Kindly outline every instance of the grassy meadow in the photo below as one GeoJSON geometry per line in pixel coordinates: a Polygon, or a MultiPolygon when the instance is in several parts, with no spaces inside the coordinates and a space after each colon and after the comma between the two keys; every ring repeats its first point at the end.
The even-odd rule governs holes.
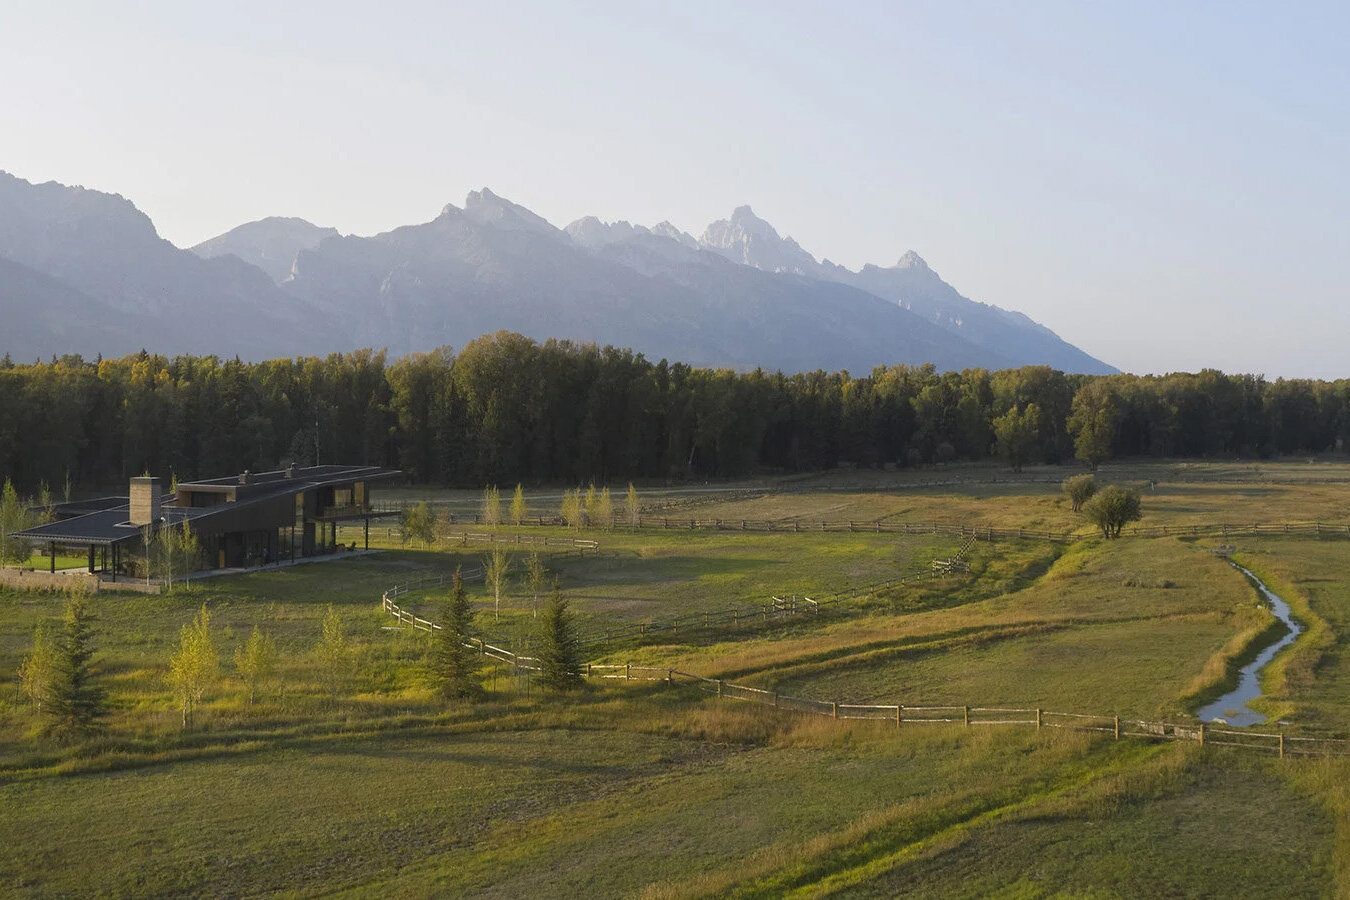
{"type": "MultiPolygon", "coordinates": [[[[1194,743],[1156,743],[1062,730],[838,721],[716,699],[686,686],[595,679],[578,695],[546,696],[500,667],[483,669],[484,699],[451,704],[439,699],[427,667],[427,635],[398,628],[379,606],[380,592],[394,583],[480,565],[487,545],[405,546],[376,529],[375,554],[198,582],[167,595],[95,595],[98,678],[110,695],[106,732],[73,745],[46,737],[15,676],[39,622],[61,616],[62,595],[0,591],[0,893],[23,896],[233,894],[455,896],[1183,896],[1313,897],[1350,895],[1350,761],[1276,758],[1194,743]],[[222,670],[186,731],[165,676],[181,630],[204,604],[210,611],[222,670]],[[252,705],[231,659],[256,626],[276,638],[281,670],[252,705]],[[313,652],[328,608],[337,610],[355,662],[336,697],[325,688],[313,652]]],[[[1007,527],[1083,529],[1072,545],[1013,540],[973,545],[967,574],[862,592],[820,616],[595,648],[590,660],[674,668],[799,696],[853,703],[1017,706],[1187,722],[1200,703],[1220,693],[1273,620],[1242,576],[1212,552],[1212,539],[1092,537],[1051,483],[1016,483],[997,469],[960,468],[965,485],[915,486],[917,474],[849,472],[681,492],[644,489],[645,504],[700,517],[971,521],[1007,527]]],[[[588,529],[600,552],[580,557],[550,547],[543,559],[585,629],[763,602],[772,594],[824,596],[886,581],[954,554],[958,540],[934,535],[711,532],[588,529]]],[[[1289,601],[1308,631],[1268,669],[1257,706],[1292,733],[1350,734],[1350,538],[1244,537],[1231,539],[1240,560],[1289,601]]],[[[1119,480],[1144,485],[1144,524],[1210,521],[1350,521],[1350,466],[1307,462],[1120,467],[1119,480]]],[[[484,584],[469,586],[482,631],[526,649],[535,638],[534,601],[518,570],[504,593],[499,617],[484,584]]],[[[399,598],[421,615],[437,615],[442,589],[399,598]]],[[[472,493],[433,493],[472,512],[472,493]]]]}

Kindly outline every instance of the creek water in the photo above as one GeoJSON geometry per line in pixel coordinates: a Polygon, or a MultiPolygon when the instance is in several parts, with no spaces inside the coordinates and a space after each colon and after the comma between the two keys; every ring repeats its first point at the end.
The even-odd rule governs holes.
{"type": "Polygon", "coordinates": [[[1230,725],[1242,727],[1260,724],[1266,721],[1266,717],[1246,705],[1261,694],[1259,679],[1261,671],[1283,649],[1293,642],[1305,630],[1292,617],[1290,606],[1250,571],[1235,563],[1230,563],[1248,578],[1272,612],[1288,629],[1287,633],[1260,651],[1254,659],[1239,670],[1239,682],[1235,689],[1198,710],[1196,714],[1199,719],[1206,722],[1221,720],[1230,725]]]}

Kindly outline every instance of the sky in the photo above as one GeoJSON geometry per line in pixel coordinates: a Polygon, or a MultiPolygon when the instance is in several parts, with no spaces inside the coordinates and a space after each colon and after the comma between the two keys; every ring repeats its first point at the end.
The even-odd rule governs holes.
{"type": "Polygon", "coordinates": [[[1129,372],[1193,371],[1206,367],[1287,377],[1350,377],[1350,5],[1342,3],[966,2],[450,2],[124,3],[9,0],[0,9],[0,168],[34,182],[52,180],[123,194],[151,216],[163,236],[184,247],[264,215],[293,215],[359,235],[426,220],[484,185],[561,226],[584,215],[652,224],[665,219],[694,234],[743,203],[815,254],[849,266],[890,265],[911,248],[966,296],[1026,313],[1092,354],[1129,372]]]}

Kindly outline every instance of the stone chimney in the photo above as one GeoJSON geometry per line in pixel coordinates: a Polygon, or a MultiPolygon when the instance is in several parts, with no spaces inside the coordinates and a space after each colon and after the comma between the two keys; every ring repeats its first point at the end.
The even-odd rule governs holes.
{"type": "Polygon", "coordinates": [[[132,525],[142,526],[159,522],[162,516],[160,478],[147,476],[131,478],[129,488],[130,510],[130,521],[132,525]]]}

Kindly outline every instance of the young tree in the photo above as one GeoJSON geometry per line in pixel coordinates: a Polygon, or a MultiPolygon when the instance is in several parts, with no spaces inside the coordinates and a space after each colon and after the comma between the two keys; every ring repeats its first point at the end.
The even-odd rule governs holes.
{"type": "Polygon", "coordinates": [[[504,548],[494,546],[489,553],[483,560],[484,567],[485,583],[493,593],[494,601],[494,620],[499,620],[501,593],[507,582],[510,563],[510,557],[504,548]]]}
{"type": "Polygon", "coordinates": [[[1040,413],[1036,404],[1032,403],[1020,410],[1015,405],[1004,415],[993,420],[992,425],[996,439],[998,452],[1015,472],[1021,472],[1023,466],[1030,458],[1037,445],[1040,413]]]}
{"type": "Polygon", "coordinates": [[[49,701],[57,682],[60,651],[47,623],[40,623],[35,630],[33,648],[20,664],[18,672],[23,692],[38,713],[42,715],[44,705],[49,701]]]}
{"type": "Polygon", "coordinates": [[[429,546],[435,538],[436,525],[434,516],[427,503],[423,501],[403,510],[400,522],[400,533],[401,541],[406,544],[412,541],[418,541],[425,548],[429,546]]]}
{"type": "Polygon", "coordinates": [[[525,519],[527,514],[527,506],[522,486],[519,482],[515,488],[510,508],[510,515],[512,524],[519,527],[525,519]]]}
{"type": "Polygon", "coordinates": [[[564,489],[560,514],[568,528],[575,530],[582,526],[582,507],[579,489],[575,490],[564,489]]]}
{"type": "Polygon", "coordinates": [[[33,524],[25,506],[21,501],[11,481],[6,478],[3,488],[0,492],[0,564],[20,564],[26,561],[32,553],[31,543],[14,537],[15,532],[25,530],[33,524]]]}
{"type": "Polygon", "coordinates": [[[640,521],[640,515],[641,509],[639,495],[633,483],[629,481],[624,503],[624,516],[630,526],[637,526],[640,521]]]}
{"type": "Polygon", "coordinates": [[[541,668],[540,679],[545,688],[557,692],[565,692],[579,687],[582,682],[582,666],[579,640],[575,628],[574,620],[568,604],[555,583],[554,590],[541,622],[539,659],[541,668]]]}
{"type": "Polygon", "coordinates": [[[54,502],[52,494],[46,481],[41,481],[36,504],[38,508],[37,518],[38,524],[44,524],[52,521],[55,517],[54,502]]]}
{"type": "Polygon", "coordinates": [[[1103,488],[1084,503],[1082,512],[1095,524],[1100,528],[1104,536],[1109,539],[1117,538],[1126,523],[1141,519],[1141,506],[1139,493],[1110,485],[1103,488]]]}
{"type": "Polygon", "coordinates": [[[260,689],[270,682],[275,674],[277,661],[277,652],[274,639],[256,624],[247,642],[241,647],[236,648],[234,655],[235,667],[248,692],[248,703],[251,707],[255,702],[260,689]]]}
{"type": "Polygon", "coordinates": [[[94,655],[92,624],[95,618],[88,608],[83,596],[76,594],[67,601],[62,627],[56,645],[56,661],[47,705],[54,732],[65,738],[74,738],[97,731],[100,719],[106,714],[104,690],[93,680],[92,660],[94,655]]]}
{"type": "Polygon", "coordinates": [[[481,504],[481,519],[483,525],[496,526],[501,523],[501,503],[499,489],[494,485],[484,488],[481,504]]]}
{"type": "Polygon", "coordinates": [[[456,570],[451,592],[444,605],[440,629],[435,633],[431,659],[432,674],[443,697],[452,700],[476,697],[483,692],[477,678],[481,656],[469,643],[473,635],[474,612],[464,587],[460,572],[456,570]]]}
{"type": "Polygon", "coordinates": [[[583,520],[586,527],[592,526],[598,523],[599,519],[598,512],[598,494],[593,482],[588,486],[583,503],[583,520]]]}
{"type": "Polygon", "coordinates": [[[532,600],[532,616],[537,619],[538,613],[539,599],[545,585],[546,569],[537,548],[532,548],[527,559],[527,578],[532,600]]]}
{"type": "Polygon", "coordinates": [[[219,659],[213,636],[210,629],[210,613],[204,604],[192,623],[183,626],[180,632],[179,648],[170,661],[168,680],[180,705],[182,717],[182,727],[186,730],[192,726],[196,708],[207,690],[215,683],[219,673],[219,659]]]}
{"type": "Polygon", "coordinates": [[[596,520],[602,528],[611,528],[614,523],[614,516],[612,500],[609,488],[606,487],[601,490],[596,503],[596,520]]]}
{"type": "Polygon", "coordinates": [[[1065,479],[1062,485],[1062,490],[1070,500],[1073,513],[1081,511],[1084,503],[1096,493],[1097,487],[1094,477],[1090,474],[1082,474],[1065,479]]]}
{"type": "Polygon", "coordinates": [[[322,683],[329,693],[331,702],[335,704],[348,682],[355,668],[355,653],[345,636],[340,614],[329,604],[323,620],[321,637],[313,652],[322,683]]]}

